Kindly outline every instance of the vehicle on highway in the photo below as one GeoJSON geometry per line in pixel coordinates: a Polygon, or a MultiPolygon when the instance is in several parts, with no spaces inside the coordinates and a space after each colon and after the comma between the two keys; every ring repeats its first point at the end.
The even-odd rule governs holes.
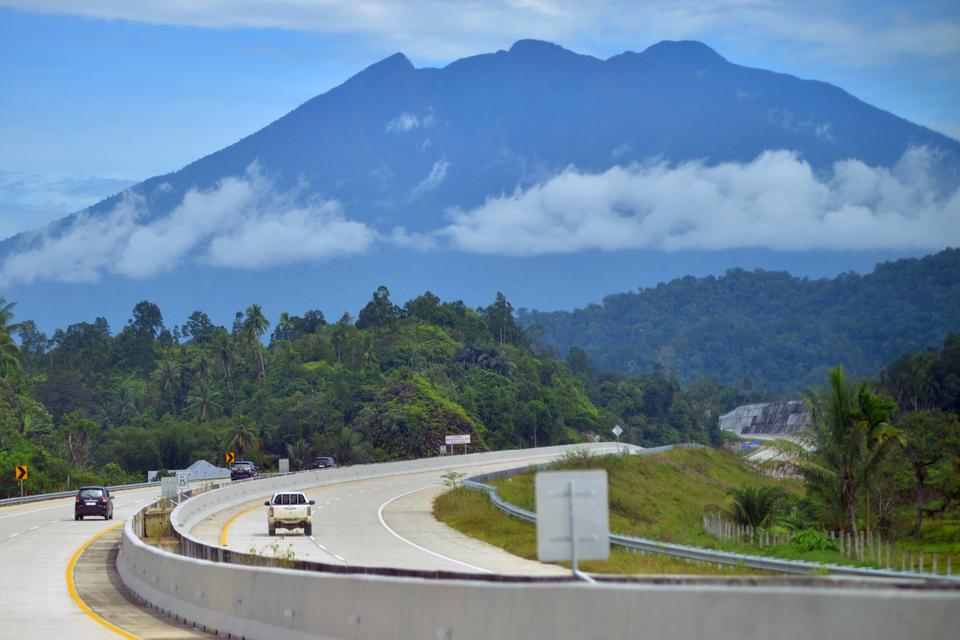
{"type": "Polygon", "coordinates": [[[100,516],[107,520],[113,519],[113,498],[106,487],[100,486],[85,486],[79,488],[75,500],[75,520],[83,520],[85,516],[100,516]]]}
{"type": "Polygon", "coordinates": [[[314,458],[309,467],[311,469],[319,469],[334,468],[337,466],[335,458],[331,456],[319,456],[314,458]]]}
{"type": "Polygon", "coordinates": [[[277,527],[289,530],[299,528],[308,536],[312,535],[312,506],[316,502],[312,500],[308,500],[302,492],[278,492],[269,500],[264,503],[268,508],[267,513],[268,532],[270,536],[275,536],[277,527]]]}
{"type": "Polygon", "coordinates": [[[231,480],[239,480],[257,477],[258,475],[258,470],[255,464],[250,461],[236,461],[231,467],[231,480]]]}

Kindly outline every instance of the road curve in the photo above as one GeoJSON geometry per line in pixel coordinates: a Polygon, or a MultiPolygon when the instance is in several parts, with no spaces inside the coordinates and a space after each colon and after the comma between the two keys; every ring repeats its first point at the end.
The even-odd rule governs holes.
{"type": "Polygon", "coordinates": [[[82,640],[120,637],[85,614],[68,593],[66,570],[72,556],[91,537],[104,530],[115,526],[159,496],[159,487],[114,493],[114,521],[107,521],[97,518],[74,521],[74,498],[67,498],[0,508],[0,566],[3,570],[0,585],[0,638],[11,639],[68,637],[75,640],[82,640]]]}
{"type": "MultiPolygon", "coordinates": [[[[213,517],[195,527],[193,535],[239,551],[271,555],[292,555],[297,559],[345,565],[472,573],[494,573],[520,575],[558,575],[567,573],[566,569],[517,557],[497,548],[464,535],[432,518],[432,500],[443,488],[443,471],[435,470],[345,482],[305,490],[308,497],[316,501],[312,537],[305,536],[301,530],[278,530],[278,536],[268,536],[262,498],[213,517]]],[[[474,463],[458,467],[457,471],[471,475],[549,461],[557,456],[553,454],[532,456],[523,459],[481,464],[474,463]]]]}

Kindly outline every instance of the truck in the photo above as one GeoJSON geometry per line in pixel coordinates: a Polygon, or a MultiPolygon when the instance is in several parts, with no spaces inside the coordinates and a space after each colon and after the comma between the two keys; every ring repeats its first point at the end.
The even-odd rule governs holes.
{"type": "Polygon", "coordinates": [[[277,527],[289,530],[300,528],[306,536],[312,536],[312,507],[315,503],[314,499],[309,501],[303,492],[276,492],[271,499],[264,502],[267,507],[267,522],[269,536],[275,536],[277,527]]]}

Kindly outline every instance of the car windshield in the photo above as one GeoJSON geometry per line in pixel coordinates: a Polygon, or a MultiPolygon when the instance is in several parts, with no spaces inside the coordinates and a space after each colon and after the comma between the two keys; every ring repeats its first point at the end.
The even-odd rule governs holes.
{"type": "Polygon", "coordinates": [[[98,498],[103,496],[103,489],[97,488],[85,488],[80,490],[79,496],[82,498],[98,498]]]}

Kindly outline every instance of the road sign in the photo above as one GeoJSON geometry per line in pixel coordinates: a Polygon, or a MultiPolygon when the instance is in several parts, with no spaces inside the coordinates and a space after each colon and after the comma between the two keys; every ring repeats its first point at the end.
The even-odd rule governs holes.
{"type": "Polygon", "coordinates": [[[15,478],[19,481],[23,481],[28,479],[28,465],[17,465],[15,469],[15,478]]]}
{"type": "Polygon", "coordinates": [[[468,434],[463,434],[459,435],[449,435],[445,436],[445,444],[449,445],[454,444],[467,444],[471,443],[471,436],[468,434]]]}
{"type": "Polygon", "coordinates": [[[607,474],[605,470],[558,472],[541,472],[536,475],[536,499],[538,558],[543,561],[571,560],[574,573],[578,575],[577,562],[581,559],[605,559],[609,557],[609,532],[607,474]]]}
{"type": "Polygon", "coordinates": [[[178,471],[177,470],[176,475],[177,489],[178,493],[185,493],[188,489],[189,478],[190,474],[188,472],[178,471]]]}
{"type": "Polygon", "coordinates": [[[229,451],[225,453],[225,462],[228,464],[233,464],[235,461],[235,453],[231,451],[229,451]]]}
{"type": "Polygon", "coordinates": [[[612,429],[612,433],[618,438],[623,433],[623,429],[618,425],[614,425],[616,426],[612,429]]]}

